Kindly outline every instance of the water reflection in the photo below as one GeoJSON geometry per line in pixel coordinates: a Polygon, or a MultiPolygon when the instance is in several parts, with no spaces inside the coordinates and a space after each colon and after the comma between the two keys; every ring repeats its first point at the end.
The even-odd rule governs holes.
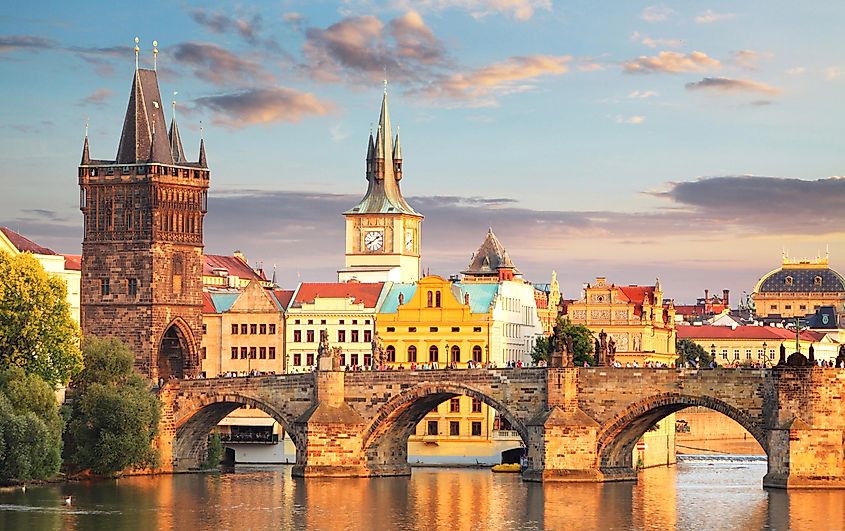
{"type": "Polygon", "coordinates": [[[700,461],[680,463],[677,467],[645,470],[637,483],[597,484],[531,484],[522,482],[518,476],[493,474],[487,470],[415,469],[411,478],[304,480],[291,477],[289,468],[245,469],[225,474],[125,478],[120,480],[46,486],[0,491],[0,529],[140,530],[145,529],[298,529],[341,530],[355,529],[448,530],[503,529],[710,529],[812,528],[845,529],[845,491],[766,491],[760,486],[766,463],[700,461]],[[61,504],[66,495],[74,496],[70,508],[61,504]]]}

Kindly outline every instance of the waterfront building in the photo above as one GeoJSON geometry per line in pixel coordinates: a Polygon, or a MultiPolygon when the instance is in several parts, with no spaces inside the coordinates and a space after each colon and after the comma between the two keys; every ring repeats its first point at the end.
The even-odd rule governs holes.
{"type": "Polygon", "coordinates": [[[274,283],[266,278],[263,269],[250,266],[245,255],[239,251],[235,251],[232,256],[204,254],[202,283],[204,288],[244,288],[251,282],[257,282],[264,287],[269,287],[274,283]]]}
{"type": "MultiPolygon", "coordinates": [[[[764,364],[770,366],[778,362],[781,344],[785,347],[787,356],[796,351],[796,335],[794,330],[772,326],[741,326],[733,327],[704,325],[706,326],[678,326],[676,338],[692,340],[711,354],[719,365],[764,364]]],[[[826,334],[805,330],[800,332],[798,342],[802,353],[808,357],[810,345],[814,347],[815,359],[833,361],[836,357],[839,344],[829,340],[822,341],[826,334]]]]}
{"type": "Polygon", "coordinates": [[[363,282],[414,282],[420,278],[420,233],[423,216],[415,211],[402,196],[400,182],[403,176],[403,159],[398,129],[394,141],[392,133],[386,84],[379,119],[378,131],[374,140],[371,132],[369,137],[366,164],[367,192],[359,203],[344,213],[346,221],[345,254],[345,266],[338,271],[338,280],[342,282],[352,280],[363,282]]]}
{"type": "Polygon", "coordinates": [[[580,300],[567,302],[564,314],[568,320],[577,325],[585,325],[597,337],[603,331],[614,341],[616,348],[616,360],[623,364],[636,362],[641,366],[647,362],[655,362],[673,365],[676,358],[675,308],[672,302],[664,303],[662,289],[658,279],[653,286],[630,285],[621,287],[607,282],[606,277],[597,277],[595,283],[586,285],[580,300]]]}
{"type": "Polygon", "coordinates": [[[46,247],[41,246],[18,233],[6,227],[0,227],[0,251],[4,251],[12,255],[23,253],[30,253],[42,266],[47,273],[57,276],[63,280],[66,286],[66,294],[71,316],[78,325],[80,321],[80,293],[81,271],[81,255],[61,254],[46,247]]]}
{"type": "Polygon", "coordinates": [[[202,319],[203,222],[206,208],[210,174],[202,139],[197,162],[187,161],[174,113],[168,133],[156,71],[138,68],[137,62],[116,158],[107,160],[90,158],[89,140],[86,132],[78,174],[80,189],[80,208],[84,217],[81,286],[81,319],[83,334],[103,337],[114,336],[126,343],[136,356],[135,367],[153,380],[198,374],[202,319]]]}
{"type": "Polygon", "coordinates": [[[322,330],[327,332],[329,346],[342,348],[341,363],[345,366],[371,366],[372,340],[376,325],[376,313],[386,293],[392,284],[383,282],[363,283],[351,281],[335,283],[300,283],[293,294],[286,309],[286,372],[300,372],[314,370],[322,330]]]}
{"type": "Polygon", "coordinates": [[[845,312],[845,278],[830,267],[828,256],[811,259],[791,259],[784,253],[781,267],[766,274],[757,283],[752,294],[756,316],[767,321],[781,321],[785,319],[802,318],[813,314],[822,306],[832,306],[839,317],[845,312]]]}

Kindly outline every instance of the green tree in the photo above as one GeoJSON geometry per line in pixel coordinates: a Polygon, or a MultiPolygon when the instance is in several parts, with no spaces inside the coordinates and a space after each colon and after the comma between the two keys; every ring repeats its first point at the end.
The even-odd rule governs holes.
{"type": "Polygon", "coordinates": [[[9,480],[19,480],[46,479],[53,476],[59,471],[61,464],[62,434],[63,422],[52,386],[34,374],[27,375],[20,367],[12,366],[0,373],[0,479],[9,480]]]}
{"type": "MultiPolygon", "coordinates": [[[[577,367],[584,364],[585,360],[588,364],[592,365],[594,361],[592,354],[594,349],[592,333],[585,325],[574,325],[567,319],[559,317],[557,323],[564,335],[570,335],[573,339],[574,363],[577,367]]],[[[550,363],[553,346],[551,337],[542,336],[535,339],[534,346],[531,355],[535,362],[542,360],[550,363]]]]}
{"type": "Polygon", "coordinates": [[[61,279],[47,274],[39,262],[29,252],[14,256],[0,251],[0,366],[19,366],[28,374],[36,374],[53,386],[67,383],[82,367],[82,356],[78,346],[79,330],[70,313],[70,308],[66,298],[66,287],[61,279]]]}
{"type": "Polygon", "coordinates": [[[208,469],[215,468],[220,465],[221,460],[223,456],[223,448],[220,436],[216,429],[208,436],[206,460],[202,465],[202,468],[208,469]]]}
{"type": "Polygon", "coordinates": [[[133,370],[134,357],[125,344],[114,338],[105,339],[87,338],[83,344],[85,368],[73,384],[77,393],[72,408],[68,434],[69,460],[77,467],[90,470],[96,474],[105,475],[117,473],[125,469],[155,466],[159,457],[151,444],[158,432],[161,407],[158,397],[151,391],[149,383],[133,370]]]}
{"type": "Polygon", "coordinates": [[[680,365],[685,367],[692,365],[699,367],[707,367],[712,360],[712,356],[702,347],[693,341],[688,339],[680,339],[676,341],[676,352],[678,356],[677,361],[680,365]]]}

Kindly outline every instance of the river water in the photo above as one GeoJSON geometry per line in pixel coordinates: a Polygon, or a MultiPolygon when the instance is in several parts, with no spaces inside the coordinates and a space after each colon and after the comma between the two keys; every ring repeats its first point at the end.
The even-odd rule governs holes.
{"type": "Polygon", "coordinates": [[[241,468],[232,473],[159,476],[40,486],[0,491],[0,530],[76,530],[217,529],[242,531],[264,529],[364,530],[591,529],[702,529],[706,530],[805,529],[845,529],[845,491],[798,491],[764,490],[760,484],[766,469],[765,461],[699,458],[680,462],[677,466],[644,470],[636,483],[592,484],[526,484],[515,474],[494,474],[488,470],[416,468],[410,478],[344,479],[292,479],[289,467],[241,468]],[[63,505],[66,497],[71,495],[71,506],[63,505]]]}

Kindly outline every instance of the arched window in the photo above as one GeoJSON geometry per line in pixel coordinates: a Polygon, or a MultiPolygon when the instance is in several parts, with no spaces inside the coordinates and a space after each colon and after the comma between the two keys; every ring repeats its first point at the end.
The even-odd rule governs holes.
{"type": "Polygon", "coordinates": [[[822,284],[822,277],[820,276],[816,276],[814,279],[814,285],[817,286],[821,286],[822,284]]]}
{"type": "Polygon", "coordinates": [[[438,290],[435,295],[435,306],[439,308],[440,306],[441,308],[441,292],[438,290]]]}
{"type": "Polygon", "coordinates": [[[427,294],[427,307],[432,307],[433,305],[433,293],[430,291],[428,291],[427,294]]]}
{"type": "Polygon", "coordinates": [[[410,362],[416,362],[417,360],[417,350],[416,346],[412,345],[408,347],[407,354],[407,361],[410,362]]]}
{"type": "Polygon", "coordinates": [[[472,351],[472,355],[473,361],[477,362],[481,362],[482,360],[482,350],[481,346],[477,345],[473,347],[472,351]]]}
{"type": "Polygon", "coordinates": [[[787,276],[785,279],[785,284],[788,285],[792,285],[793,283],[793,277],[791,276],[787,276]]]}
{"type": "Polygon", "coordinates": [[[386,348],[386,353],[387,361],[390,362],[395,362],[396,360],[396,351],[394,346],[389,344],[386,348]]]}
{"type": "Polygon", "coordinates": [[[451,361],[454,362],[460,362],[460,347],[457,345],[453,345],[451,348],[451,361]]]}
{"type": "Polygon", "coordinates": [[[429,350],[429,362],[438,362],[438,355],[439,353],[438,348],[436,345],[432,345],[429,350]]]}

